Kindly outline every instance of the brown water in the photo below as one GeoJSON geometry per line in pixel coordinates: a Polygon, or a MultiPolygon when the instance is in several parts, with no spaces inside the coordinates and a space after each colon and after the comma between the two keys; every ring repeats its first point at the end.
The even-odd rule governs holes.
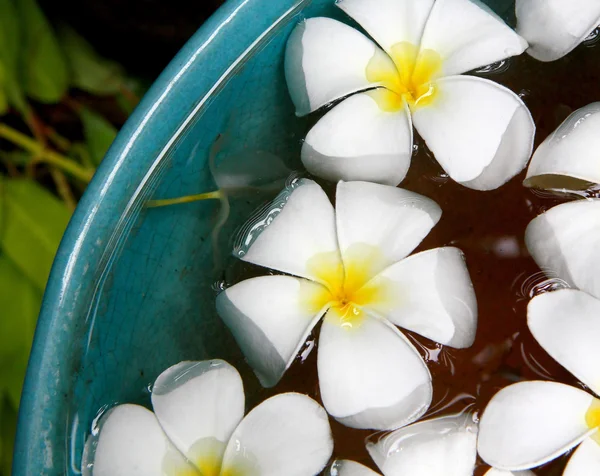
{"type": "MultiPolygon", "coordinates": [[[[480,413],[494,394],[502,388],[517,381],[537,379],[554,380],[574,385],[581,385],[564,369],[545,353],[532,337],[526,325],[526,307],[531,295],[549,285],[524,246],[524,230],[533,217],[566,199],[535,192],[522,186],[523,173],[498,190],[487,192],[469,190],[448,179],[418,137],[416,151],[408,176],[400,186],[431,198],[441,206],[443,213],[441,220],[416,251],[451,245],[464,250],[479,304],[479,323],[476,341],[471,348],[463,350],[444,348],[424,338],[407,333],[428,363],[434,381],[434,397],[432,405],[426,416],[450,414],[469,408],[480,413]]],[[[574,110],[600,99],[600,47],[581,46],[576,51],[559,61],[545,64],[536,61],[525,55],[511,60],[509,69],[502,73],[484,76],[503,84],[521,95],[530,109],[537,126],[536,147],[574,110]]],[[[316,358],[318,350],[316,346],[305,360],[298,359],[276,388],[262,391],[260,398],[287,391],[303,392],[319,400],[316,358]]],[[[335,443],[334,457],[352,459],[376,469],[364,447],[364,439],[374,432],[349,429],[332,421],[335,443]]],[[[535,471],[538,476],[560,475],[568,458],[564,457],[535,471]]],[[[264,270],[250,267],[236,270],[237,277],[264,274],[264,270]]],[[[489,468],[480,461],[475,475],[482,475],[489,468]]]]}

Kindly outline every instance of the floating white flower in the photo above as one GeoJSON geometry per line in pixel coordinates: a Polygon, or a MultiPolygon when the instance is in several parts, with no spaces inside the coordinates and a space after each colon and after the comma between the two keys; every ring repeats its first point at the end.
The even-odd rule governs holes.
{"type": "Polygon", "coordinates": [[[287,82],[298,115],[305,115],[345,96],[356,93],[331,109],[309,132],[302,148],[302,160],[308,170],[315,175],[330,180],[364,180],[394,185],[402,181],[408,170],[413,150],[413,124],[450,178],[470,188],[487,190],[499,187],[524,168],[532,152],[535,125],[527,108],[516,94],[493,81],[461,74],[474,69],[522,53],[528,44],[481,3],[468,0],[341,0],[336,4],[361,25],[379,45],[355,29],[338,21],[323,17],[311,18],[298,25],[289,38],[285,64],[287,82]]]}
{"type": "Polygon", "coordinates": [[[417,194],[393,187],[364,182],[340,182],[337,186],[335,211],[323,190],[311,180],[304,180],[282,194],[264,214],[263,232],[251,234],[249,247],[240,259],[294,276],[266,276],[245,280],[229,288],[217,297],[217,308],[263,385],[274,386],[293,361],[317,322],[326,314],[320,333],[318,348],[318,371],[321,396],[327,411],[344,425],[360,428],[393,429],[414,421],[425,412],[431,401],[431,376],[419,353],[395,325],[405,328],[445,345],[460,348],[471,346],[475,336],[477,316],[475,295],[461,251],[451,247],[434,249],[406,258],[438,221],[442,212],[435,202],[417,194]]]}
{"type": "Polygon", "coordinates": [[[539,466],[560,456],[578,445],[563,474],[567,476],[594,476],[600,474],[600,400],[590,392],[600,395],[600,348],[597,341],[600,334],[600,301],[584,292],[570,288],[535,296],[528,305],[528,325],[535,338],[548,353],[589,388],[591,392],[559,383],[538,381],[518,383],[505,388],[495,395],[487,407],[481,419],[478,449],[481,456],[487,463],[508,470],[520,470],[539,466]]]}
{"type": "Polygon", "coordinates": [[[600,199],[589,199],[565,203],[554,207],[536,218],[528,225],[525,235],[525,241],[529,251],[539,267],[552,277],[557,277],[564,281],[570,286],[584,291],[600,299],[600,276],[597,271],[600,267],[600,199]]]}
{"type": "Polygon", "coordinates": [[[182,362],[164,371],[156,380],[152,395],[153,413],[139,405],[125,404],[114,407],[101,420],[98,432],[87,441],[84,457],[83,475],[98,476],[279,476],[283,475],[312,476],[319,473],[326,465],[333,451],[333,444],[327,415],[321,406],[307,396],[294,393],[281,394],[264,401],[244,417],[244,392],[241,378],[235,368],[222,360],[198,362],[182,362]]]}
{"type": "Polygon", "coordinates": [[[527,40],[530,46],[526,53],[541,61],[554,61],[566,55],[581,43],[600,23],[600,3],[596,0],[516,0],[517,32],[527,40]]]}
{"type": "Polygon", "coordinates": [[[531,187],[547,189],[559,189],[576,190],[589,188],[590,184],[600,184],[600,167],[598,167],[598,150],[600,150],[600,102],[595,102],[573,112],[536,150],[530,163],[524,185],[531,187]]]}
{"type": "MultiPolygon", "coordinates": [[[[367,442],[367,450],[384,476],[431,476],[435,475],[454,476],[472,476],[475,468],[476,454],[477,426],[470,415],[460,414],[428,420],[411,425],[389,434],[375,442],[367,442]]],[[[338,460],[331,467],[329,476],[380,476],[376,472],[354,461],[338,460]]]]}

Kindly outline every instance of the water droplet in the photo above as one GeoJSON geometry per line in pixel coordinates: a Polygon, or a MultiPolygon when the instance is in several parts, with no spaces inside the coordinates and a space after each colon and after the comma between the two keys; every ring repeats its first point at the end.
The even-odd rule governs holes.
{"type": "MultiPolygon", "coordinates": [[[[517,291],[518,301],[533,299],[532,298],[540,294],[570,287],[566,281],[557,276],[557,273],[550,269],[546,269],[533,274],[525,279],[524,280],[517,291]]],[[[520,274],[517,280],[522,278],[524,274],[520,274]]]]}
{"type": "Polygon", "coordinates": [[[214,282],[211,286],[211,290],[218,294],[225,290],[227,288],[227,284],[225,280],[224,279],[214,282]]]}
{"type": "Polygon", "coordinates": [[[523,89],[519,91],[518,96],[523,100],[531,95],[531,91],[527,89],[523,89]]]}
{"type": "Polygon", "coordinates": [[[449,175],[444,172],[440,172],[438,175],[430,176],[427,177],[429,180],[435,183],[439,184],[443,184],[447,183],[449,179],[449,175]]]}
{"type": "Polygon", "coordinates": [[[600,39],[600,26],[594,29],[582,42],[584,46],[589,47],[593,47],[600,39]]]}
{"type": "Polygon", "coordinates": [[[315,338],[311,338],[313,339],[308,339],[305,343],[298,356],[299,359],[301,363],[304,363],[316,346],[316,342],[315,338]]]}
{"type": "Polygon", "coordinates": [[[508,70],[510,66],[510,62],[509,59],[505,59],[491,64],[475,70],[475,73],[482,74],[497,74],[502,73],[508,70]]]}

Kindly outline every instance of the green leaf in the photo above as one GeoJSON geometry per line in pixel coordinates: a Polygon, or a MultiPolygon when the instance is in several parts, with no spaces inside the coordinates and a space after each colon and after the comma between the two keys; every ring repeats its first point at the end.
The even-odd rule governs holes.
{"type": "Polygon", "coordinates": [[[29,350],[22,349],[22,350],[7,359],[1,367],[0,365],[0,394],[2,393],[1,389],[4,388],[4,392],[11,403],[15,408],[19,407],[22,390],[28,363],[29,354],[29,350]]]}
{"type": "Polygon", "coordinates": [[[55,254],[70,217],[70,213],[66,205],[45,189],[34,181],[25,179],[8,179],[0,182],[0,246],[3,252],[40,290],[44,289],[55,254]]]}
{"type": "Polygon", "coordinates": [[[25,92],[34,99],[46,103],[56,103],[63,97],[69,87],[69,76],[66,62],[54,32],[47,19],[35,0],[16,0],[17,9],[21,20],[23,48],[21,60],[22,76],[25,92]]]}
{"type": "Polygon", "coordinates": [[[7,360],[13,360],[18,352],[28,353],[30,348],[41,303],[41,292],[33,284],[6,255],[0,255],[0,308],[2,312],[2,319],[0,319],[0,366],[7,360]]]}
{"type": "Polygon", "coordinates": [[[99,165],[116,136],[118,131],[112,124],[103,117],[87,108],[83,108],[80,112],[80,116],[82,121],[86,143],[92,160],[95,165],[99,165]]]}
{"type": "Polygon", "coordinates": [[[0,471],[4,476],[8,476],[11,474],[12,458],[14,447],[14,440],[16,435],[17,419],[17,411],[8,401],[0,395],[0,438],[3,443],[2,448],[2,452],[0,455],[0,471]]]}
{"type": "Polygon", "coordinates": [[[2,318],[0,322],[0,395],[5,391],[15,407],[18,408],[24,379],[38,314],[41,306],[42,294],[5,255],[0,255],[0,309],[2,309],[2,318]]]}
{"type": "Polygon", "coordinates": [[[1,72],[0,85],[1,90],[0,94],[4,99],[0,99],[0,110],[6,112],[7,105],[10,104],[17,108],[19,111],[24,112],[26,105],[24,95],[20,85],[19,74],[19,58],[21,50],[21,40],[20,21],[13,0],[0,0],[0,68],[1,72]]]}
{"type": "Polygon", "coordinates": [[[64,26],[59,29],[59,35],[71,72],[73,85],[82,90],[97,95],[111,95],[119,92],[124,81],[124,71],[119,64],[101,57],[85,39],[68,26],[64,26]]]}
{"type": "Polygon", "coordinates": [[[8,99],[5,90],[5,77],[4,66],[0,61],[0,115],[5,115],[9,107],[8,103],[8,99]]]}

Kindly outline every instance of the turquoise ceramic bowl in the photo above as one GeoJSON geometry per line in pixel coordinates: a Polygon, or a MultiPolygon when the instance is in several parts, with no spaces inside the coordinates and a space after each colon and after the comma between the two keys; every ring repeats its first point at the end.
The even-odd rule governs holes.
{"type": "MultiPolygon", "coordinates": [[[[80,456],[86,436],[101,411],[117,402],[149,402],[149,386],[163,369],[184,359],[225,358],[245,371],[242,357],[214,311],[215,281],[223,279],[224,262],[214,271],[211,232],[219,201],[208,201],[157,209],[144,208],[146,200],[206,192],[216,188],[208,168],[209,151],[219,133],[224,136],[221,154],[240,161],[259,150],[283,157],[291,168],[297,166],[301,141],[310,124],[296,117],[284,81],[283,60],[286,39],[299,18],[320,15],[343,18],[332,0],[230,0],[198,31],[158,79],[117,138],[85,194],[63,239],[46,291],[22,397],[13,474],[36,476],[80,473],[80,456]]],[[[226,255],[232,249],[228,236],[265,197],[246,196],[231,202],[231,214],[216,248],[226,255]]],[[[496,1],[493,6],[502,16],[513,8],[513,1],[496,1]]],[[[245,384],[250,396],[258,394],[255,380],[247,377],[245,384]]]]}

